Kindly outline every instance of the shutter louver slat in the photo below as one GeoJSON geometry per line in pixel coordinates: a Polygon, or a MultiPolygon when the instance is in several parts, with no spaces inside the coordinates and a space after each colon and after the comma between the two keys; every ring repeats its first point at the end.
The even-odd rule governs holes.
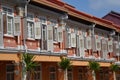
{"type": "Polygon", "coordinates": [[[48,25],[47,28],[47,50],[53,52],[53,30],[52,25],[48,25]]]}
{"type": "Polygon", "coordinates": [[[20,16],[16,16],[15,18],[14,16],[14,36],[19,36],[21,33],[21,29],[20,31],[21,27],[20,29],[21,25],[21,20],[20,16]]]}
{"type": "Polygon", "coordinates": [[[41,22],[35,22],[35,39],[41,39],[41,22]]]}
{"type": "Polygon", "coordinates": [[[3,48],[3,17],[1,11],[0,14],[0,48],[3,48]]]}

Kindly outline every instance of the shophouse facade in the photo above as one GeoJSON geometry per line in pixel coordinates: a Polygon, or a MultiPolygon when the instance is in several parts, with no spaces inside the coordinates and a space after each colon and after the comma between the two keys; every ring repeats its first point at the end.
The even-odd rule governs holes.
{"type": "Polygon", "coordinates": [[[63,80],[64,78],[64,72],[59,69],[58,62],[60,62],[60,57],[63,56],[70,59],[72,63],[72,69],[68,70],[68,80],[92,80],[91,73],[89,72],[88,65],[89,61],[94,60],[100,63],[101,69],[97,74],[97,80],[113,80],[113,74],[109,69],[110,64],[116,61],[118,61],[119,49],[119,44],[118,46],[119,41],[118,36],[120,30],[119,26],[114,24],[110,21],[98,18],[79,11],[77,10],[72,6],[59,0],[32,0],[28,3],[23,0],[1,0],[0,3],[0,40],[1,38],[0,47],[0,80],[21,80],[22,75],[21,54],[23,54],[26,52],[30,54],[34,54],[36,56],[35,59],[40,65],[36,67],[35,72],[36,74],[33,80],[63,80]]]}

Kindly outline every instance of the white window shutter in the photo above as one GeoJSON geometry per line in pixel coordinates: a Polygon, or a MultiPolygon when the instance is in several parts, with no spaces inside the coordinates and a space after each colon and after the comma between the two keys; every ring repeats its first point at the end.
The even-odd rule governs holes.
{"type": "Polygon", "coordinates": [[[71,48],[71,34],[66,31],[65,36],[65,44],[66,48],[71,48]]]}
{"type": "Polygon", "coordinates": [[[76,47],[76,34],[75,33],[71,33],[71,47],[76,47]]]}
{"type": "Polygon", "coordinates": [[[53,29],[52,25],[48,25],[47,28],[47,50],[53,52],[53,29]]]}
{"type": "Polygon", "coordinates": [[[41,22],[35,22],[35,28],[34,26],[35,30],[35,39],[41,39],[41,22]]]}
{"type": "Polygon", "coordinates": [[[91,36],[92,40],[92,49],[93,51],[97,51],[96,46],[96,37],[95,36],[91,36]]]}
{"type": "Polygon", "coordinates": [[[77,35],[76,38],[78,39],[76,41],[77,45],[76,43],[77,52],[77,56],[80,56],[80,50],[79,47],[80,49],[80,45],[79,41],[80,43],[79,37],[81,36],[77,35]]]}
{"type": "Polygon", "coordinates": [[[114,41],[113,46],[113,51],[115,55],[118,55],[119,53],[119,46],[117,41],[114,41]]]}
{"type": "Polygon", "coordinates": [[[91,38],[92,37],[88,36],[86,38],[86,47],[87,49],[91,49],[92,48],[91,43],[91,38]]]}
{"type": "Polygon", "coordinates": [[[101,40],[99,36],[96,40],[96,50],[99,51],[101,50],[101,40]]]}
{"type": "Polygon", "coordinates": [[[105,39],[102,39],[102,56],[105,60],[107,57],[107,43],[105,39]]]}
{"type": "Polygon", "coordinates": [[[58,27],[57,29],[58,35],[58,42],[62,42],[63,40],[63,32],[62,27],[58,27]]]}
{"type": "Polygon", "coordinates": [[[27,18],[24,18],[23,20],[24,26],[23,27],[24,29],[23,34],[25,39],[29,38],[28,37],[28,29],[27,22],[27,18]]]}
{"type": "Polygon", "coordinates": [[[84,57],[85,56],[85,52],[84,41],[84,37],[81,35],[80,34],[79,41],[79,45],[80,53],[80,57],[84,57]]]}
{"type": "Polygon", "coordinates": [[[7,15],[5,14],[3,14],[3,24],[4,28],[3,31],[4,29],[4,34],[8,33],[7,32],[7,15]]]}
{"type": "Polygon", "coordinates": [[[108,52],[113,52],[113,42],[114,41],[110,40],[108,42],[108,52]]]}
{"type": "Polygon", "coordinates": [[[19,36],[21,33],[21,17],[20,16],[16,16],[15,18],[14,16],[14,36],[19,36]]]}
{"type": "Polygon", "coordinates": [[[3,17],[1,11],[0,14],[0,48],[3,48],[3,17]]]}

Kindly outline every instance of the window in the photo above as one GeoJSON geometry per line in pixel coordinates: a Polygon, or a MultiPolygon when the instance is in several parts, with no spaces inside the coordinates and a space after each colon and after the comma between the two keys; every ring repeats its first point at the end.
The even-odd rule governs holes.
{"type": "Polygon", "coordinates": [[[108,71],[100,71],[99,73],[100,77],[99,80],[109,80],[109,75],[108,71]]]}
{"type": "Polygon", "coordinates": [[[91,38],[92,37],[88,36],[86,38],[86,47],[87,49],[91,49],[91,38]]]}
{"type": "Polygon", "coordinates": [[[71,33],[71,47],[76,47],[76,33],[71,33]]]}
{"type": "Polygon", "coordinates": [[[53,40],[56,41],[57,41],[57,26],[58,28],[57,21],[55,20],[51,20],[51,24],[53,27],[53,40]]]}
{"type": "Polygon", "coordinates": [[[41,43],[42,42],[41,44],[43,45],[41,46],[42,50],[47,50],[47,26],[43,24],[42,25],[42,38],[40,39],[42,39],[41,43]]]}
{"type": "Polygon", "coordinates": [[[40,66],[36,66],[34,70],[35,70],[34,79],[35,80],[42,80],[41,75],[42,75],[41,72],[42,74],[41,70],[41,66],[39,65],[40,66]]]}
{"type": "Polygon", "coordinates": [[[81,35],[79,38],[79,44],[80,48],[79,46],[80,54],[81,55],[79,56],[84,57],[85,50],[84,52],[85,48],[84,50],[84,37],[81,35]]]}
{"type": "Polygon", "coordinates": [[[13,24],[14,21],[13,16],[14,18],[13,11],[13,10],[7,7],[2,6],[4,7],[2,7],[3,15],[4,15],[3,18],[4,24],[3,24],[5,28],[4,29],[5,34],[12,35],[13,35],[14,27],[14,22],[13,24]]]}
{"type": "Polygon", "coordinates": [[[71,45],[71,36],[69,32],[68,34],[68,46],[70,49],[71,45]]]}
{"type": "Polygon", "coordinates": [[[87,75],[87,71],[84,70],[86,69],[80,68],[79,68],[78,73],[78,80],[87,80],[86,73],[87,75]]]}
{"type": "Polygon", "coordinates": [[[55,67],[51,67],[49,68],[50,74],[50,80],[56,80],[56,68],[55,67]]]}
{"type": "Polygon", "coordinates": [[[68,69],[68,80],[73,80],[73,78],[72,69],[68,69]]]}
{"type": "Polygon", "coordinates": [[[108,48],[107,44],[107,40],[103,39],[102,40],[102,55],[103,53],[102,57],[105,58],[107,58],[107,46],[108,48]]]}
{"type": "Polygon", "coordinates": [[[14,65],[12,64],[7,64],[6,67],[6,74],[7,80],[14,80],[14,65]]]}
{"type": "Polygon", "coordinates": [[[29,21],[27,23],[28,37],[29,38],[34,38],[34,23],[29,21]]]}
{"type": "Polygon", "coordinates": [[[28,38],[34,38],[34,22],[33,15],[32,14],[28,14],[27,17],[27,30],[28,38]]]}
{"type": "Polygon", "coordinates": [[[96,37],[96,50],[100,51],[101,49],[101,40],[99,36],[97,39],[96,37]]]}
{"type": "Polygon", "coordinates": [[[113,42],[114,41],[110,40],[108,42],[108,50],[109,52],[113,52],[113,42]]]}

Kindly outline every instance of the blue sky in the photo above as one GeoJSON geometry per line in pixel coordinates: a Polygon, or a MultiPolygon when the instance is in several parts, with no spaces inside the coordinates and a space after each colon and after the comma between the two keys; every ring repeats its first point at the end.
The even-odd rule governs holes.
{"type": "Polygon", "coordinates": [[[76,9],[82,12],[84,12],[91,15],[101,18],[102,17],[108,13],[112,10],[113,11],[119,12],[120,14],[120,0],[63,0],[63,1],[72,5],[75,7],[76,7],[76,9]]]}

